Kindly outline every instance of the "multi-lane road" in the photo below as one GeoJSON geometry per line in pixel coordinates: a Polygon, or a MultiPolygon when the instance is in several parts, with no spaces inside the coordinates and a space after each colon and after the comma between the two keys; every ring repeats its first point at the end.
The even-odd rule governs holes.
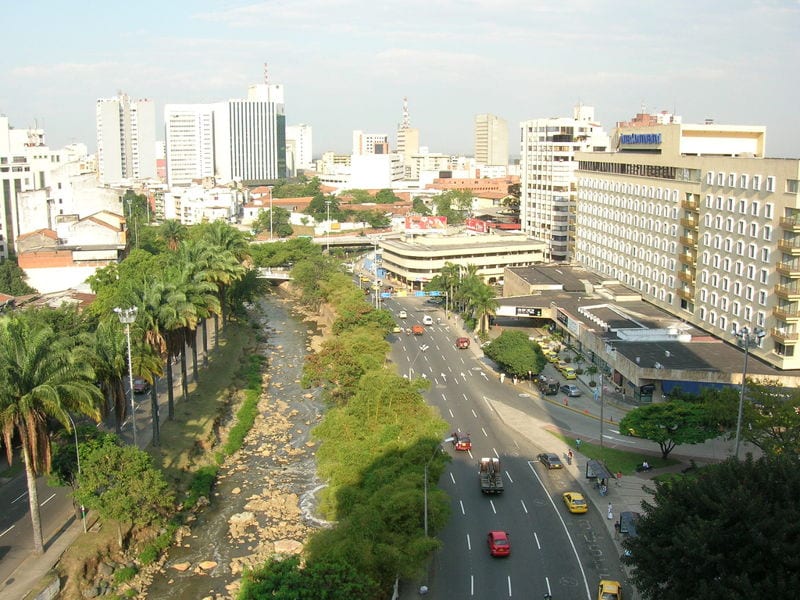
{"type": "Polygon", "coordinates": [[[393,335],[392,358],[402,374],[426,378],[432,383],[425,397],[453,428],[471,433],[472,451],[456,452],[448,442],[443,448],[454,457],[438,483],[451,499],[452,515],[446,527],[438,534],[444,545],[434,557],[427,576],[428,598],[466,598],[489,599],[514,598],[542,598],[551,593],[553,600],[591,598],[601,577],[622,580],[618,553],[597,510],[581,515],[569,514],[561,499],[562,491],[580,491],[568,470],[546,470],[535,458],[556,440],[545,433],[536,439],[520,436],[497,417],[496,403],[507,404],[536,418],[585,435],[597,423],[583,422],[585,418],[538,400],[535,392],[520,395],[515,387],[500,384],[493,372],[482,361],[482,353],[456,349],[454,340],[460,335],[445,318],[444,311],[426,303],[424,298],[389,299],[384,306],[396,314],[403,308],[408,314],[404,325],[422,323],[423,314],[434,315],[434,324],[427,327],[423,336],[393,335]],[[482,495],[479,484],[478,465],[481,457],[500,457],[506,488],[502,495],[482,495]],[[491,558],[485,538],[490,529],[508,531],[512,548],[509,558],[491,558]]]}

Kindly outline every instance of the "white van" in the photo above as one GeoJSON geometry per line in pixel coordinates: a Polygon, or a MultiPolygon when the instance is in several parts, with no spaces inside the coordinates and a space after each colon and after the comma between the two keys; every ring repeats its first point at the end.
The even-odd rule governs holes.
{"type": "Polygon", "coordinates": [[[433,323],[433,318],[429,315],[424,315],[422,321],[424,325],[432,325],[433,323]]]}

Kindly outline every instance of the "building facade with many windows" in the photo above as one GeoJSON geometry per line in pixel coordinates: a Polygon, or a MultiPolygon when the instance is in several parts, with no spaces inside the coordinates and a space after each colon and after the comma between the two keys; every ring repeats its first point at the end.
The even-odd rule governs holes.
{"type": "Polygon", "coordinates": [[[508,127],[507,121],[495,115],[489,114],[477,114],[474,120],[474,154],[476,162],[487,165],[508,166],[509,150],[508,127]]]}
{"type": "Polygon", "coordinates": [[[675,124],[618,129],[613,136],[614,153],[579,153],[577,177],[576,260],[598,274],[611,277],[640,293],[642,297],[679,318],[725,339],[734,340],[731,332],[743,327],[764,329],[767,334],[751,352],[780,369],[800,369],[800,159],[765,159],[765,131],[763,127],[675,124]]]}
{"type": "Polygon", "coordinates": [[[153,101],[146,99],[132,100],[124,93],[113,98],[96,100],[97,159],[100,182],[111,183],[127,180],[139,180],[155,178],[156,174],[155,143],[155,110],[153,101]]]}
{"type": "Polygon", "coordinates": [[[164,109],[167,179],[169,186],[188,186],[192,181],[214,176],[214,123],[212,106],[207,104],[167,104],[164,109]]]}
{"type": "Polygon", "coordinates": [[[602,127],[594,122],[594,109],[586,106],[576,106],[572,118],[553,118],[529,120],[521,123],[520,202],[520,213],[523,232],[544,241],[548,244],[548,260],[560,262],[574,259],[575,225],[577,151],[605,151],[608,147],[609,139],[602,127]]]}

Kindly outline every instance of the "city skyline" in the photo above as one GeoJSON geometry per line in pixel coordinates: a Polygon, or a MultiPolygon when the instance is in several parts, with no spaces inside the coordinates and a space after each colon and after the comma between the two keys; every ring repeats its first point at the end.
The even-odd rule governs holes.
{"type": "Polygon", "coordinates": [[[408,100],[412,127],[420,130],[420,144],[435,152],[472,154],[474,115],[488,112],[508,121],[511,156],[519,154],[519,122],[530,119],[570,115],[578,102],[595,108],[596,121],[608,129],[640,112],[671,111],[690,124],[712,119],[719,124],[766,125],[768,157],[797,157],[800,117],[795,107],[791,65],[800,53],[800,44],[794,33],[800,19],[800,2],[787,0],[692,3],[682,0],[659,6],[623,1],[549,3],[536,1],[372,3],[363,1],[268,2],[212,1],[163,3],[145,2],[98,7],[86,12],[54,3],[17,3],[5,12],[8,26],[0,44],[0,66],[5,84],[0,92],[0,110],[15,128],[42,127],[52,148],[79,141],[96,151],[94,111],[96,101],[125,91],[132,99],[149,98],[156,104],[156,138],[164,140],[163,111],[165,104],[217,102],[246,96],[248,85],[264,82],[263,62],[268,63],[269,81],[285,86],[287,124],[307,123],[314,128],[314,156],[326,150],[349,153],[353,130],[388,134],[393,148],[405,96],[408,100]]]}

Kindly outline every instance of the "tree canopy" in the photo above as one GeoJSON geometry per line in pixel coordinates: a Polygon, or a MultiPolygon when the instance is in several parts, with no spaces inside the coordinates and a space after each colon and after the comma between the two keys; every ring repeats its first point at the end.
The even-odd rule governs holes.
{"type": "Polygon", "coordinates": [[[622,433],[639,437],[658,443],[665,460],[670,453],[678,444],[698,444],[717,436],[719,432],[710,425],[708,412],[704,406],[679,400],[671,400],[667,402],[636,407],[620,420],[619,428],[622,433]]]}
{"type": "Polygon", "coordinates": [[[253,230],[256,234],[265,231],[271,231],[275,237],[281,238],[290,237],[293,233],[293,229],[290,222],[290,212],[282,207],[273,207],[272,209],[260,210],[252,225],[253,230]]]}
{"type": "Polygon", "coordinates": [[[528,337],[524,332],[505,330],[484,349],[485,354],[499,365],[503,371],[512,376],[527,378],[529,373],[539,374],[547,362],[538,345],[528,339],[528,337]]]}
{"type": "Polygon", "coordinates": [[[25,280],[26,278],[25,272],[18,266],[16,259],[12,256],[0,263],[0,292],[12,296],[21,296],[34,293],[37,291],[27,284],[25,280]]]}
{"type": "Polygon", "coordinates": [[[434,198],[434,203],[437,215],[446,216],[449,225],[457,225],[463,223],[467,214],[472,207],[473,195],[470,190],[449,190],[434,198]]]}
{"type": "Polygon", "coordinates": [[[623,560],[633,565],[632,580],[643,597],[661,600],[683,600],[687,598],[702,598],[706,600],[750,600],[754,598],[794,599],[800,586],[800,487],[800,471],[796,457],[773,456],[741,461],[730,459],[723,463],[706,467],[698,474],[655,483],[654,501],[643,504],[644,512],[637,524],[638,537],[625,539],[624,546],[631,554],[623,560]]]}

